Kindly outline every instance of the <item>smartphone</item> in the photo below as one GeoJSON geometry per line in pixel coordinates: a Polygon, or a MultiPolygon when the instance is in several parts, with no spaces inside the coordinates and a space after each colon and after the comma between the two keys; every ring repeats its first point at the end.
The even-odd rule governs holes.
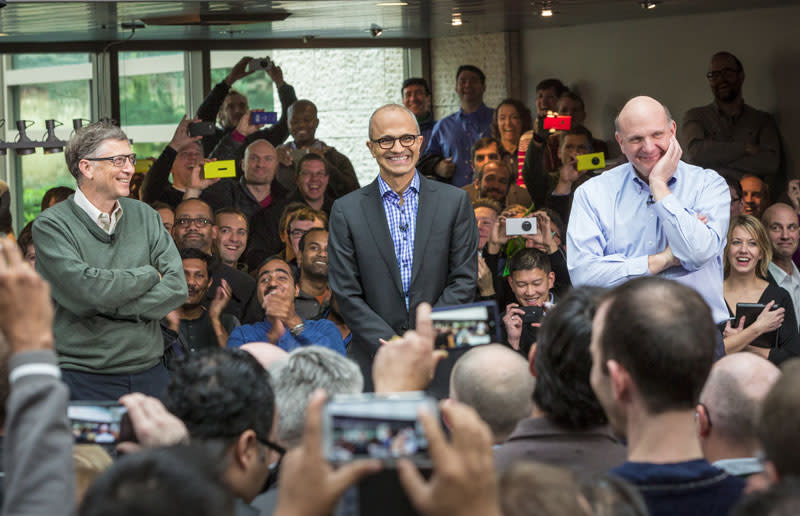
{"type": "MultiPolygon", "coordinates": [[[[737,303],[735,320],[732,325],[737,325],[741,318],[745,318],[743,328],[750,326],[759,316],[765,307],[765,304],[755,303],[737,303]]],[[[778,330],[759,335],[750,345],[762,348],[773,348],[777,344],[778,336],[778,330]]],[[[777,305],[772,305],[771,311],[780,307],[777,305]]]]}
{"type": "Polygon", "coordinates": [[[506,232],[507,236],[530,235],[537,233],[537,219],[534,217],[530,217],[526,218],[506,218],[506,232]]]}
{"type": "Polygon", "coordinates": [[[596,169],[605,168],[605,156],[603,152],[595,153],[579,155],[577,157],[577,165],[576,167],[578,171],[591,170],[596,169]]]}
{"type": "Polygon", "coordinates": [[[554,130],[563,130],[565,131],[571,129],[571,116],[548,116],[543,119],[543,128],[547,130],[553,129],[554,130]]]}
{"type": "Polygon", "coordinates": [[[323,408],[323,453],[330,462],[340,464],[363,458],[379,459],[390,466],[399,458],[407,458],[421,466],[430,465],[427,440],[418,416],[419,410],[428,410],[438,420],[438,407],[435,400],[421,392],[384,395],[368,393],[357,395],[334,396],[323,408]]]}
{"type": "Polygon", "coordinates": [[[436,349],[448,350],[487,344],[500,341],[499,312],[494,300],[469,304],[433,308],[431,316],[436,336],[434,344],[436,349]]]}
{"type": "Polygon", "coordinates": [[[67,413],[74,439],[75,444],[96,444],[113,448],[118,442],[136,442],[135,434],[125,407],[115,402],[81,401],[74,401],[69,403],[67,413]]]}
{"type": "Polygon", "coordinates": [[[235,160],[220,160],[222,161],[205,162],[203,170],[205,179],[218,178],[228,178],[236,176],[236,165],[235,160]]]}
{"type": "Polygon", "coordinates": [[[216,129],[213,122],[199,122],[195,123],[189,124],[188,129],[190,136],[194,137],[197,136],[207,136],[215,134],[216,129]]]}
{"type": "Polygon", "coordinates": [[[154,163],[155,160],[152,158],[147,158],[143,159],[137,159],[135,166],[134,164],[134,169],[135,173],[141,173],[146,174],[150,169],[154,163]]]}
{"type": "Polygon", "coordinates": [[[278,122],[278,117],[276,112],[252,111],[251,113],[250,120],[251,124],[255,125],[274,124],[278,122]]]}
{"type": "Polygon", "coordinates": [[[525,312],[522,317],[522,330],[520,338],[520,352],[527,357],[531,347],[537,341],[538,335],[538,328],[531,325],[534,323],[540,323],[544,317],[545,313],[544,308],[540,306],[519,307],[525,312]]]}

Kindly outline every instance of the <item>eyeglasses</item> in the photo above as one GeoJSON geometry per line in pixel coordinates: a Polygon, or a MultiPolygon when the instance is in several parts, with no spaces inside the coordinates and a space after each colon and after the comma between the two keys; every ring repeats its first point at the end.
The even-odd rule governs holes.
{"type": "Polygon", "coordinates": [[[289,232],[289,233],[292,238],[302,238],[309,230],[298,229],[294,229],[289,232]]]}
{"type": "Polygon", "coordinates": [[[202,228],[212,224],[212,222],[210,219],[202,217],[194,218],[187,217],[183,217],[176,220],[175,223],[177,226],[184,227],[189,227],[193,223],[197,226],[202,228]]]}
{"type": "Polygon", "coordinates": [[[706,74],[707,79],[710,80],[718,79],[720,77],[724,75],[726,78],[735,77],[735,75],[739,73],[739,71],[735,69],[729,68],[723,68],[722,70],[716,71],[711,71],[706,74]]]}
{"type": "Polygon", "coordinates": [[[108,161],[112,163],[115,168],[121,168],[125,166],[126,160],[130,161],[131,165],[135,165],[137,159],[135,154],[129,154],[127,155],[120,155],[108,157],[96,158],[92,158],[88,157],[82,158],[91,161],[108,161]]]}
{"type": "Polygon", "coordinates": [[[287,451],[285,448],[275,443],[268,440],[257,437],[257,440],[262,444],[268,448],[278,453],[282,457],[287,451]]]}
{"type": "Polygon", "coordinates": [[[399,137],[390,137],[388,136],[377,139],[371,139],[371,142],[376,143],[383,149],[386,150],[390,149],[394,147],[395,141],[399,141],[402,147],[406,147],[407,148],[411,146],[416,142],[419,137],[419,135],[406,134],[399,137]]]}

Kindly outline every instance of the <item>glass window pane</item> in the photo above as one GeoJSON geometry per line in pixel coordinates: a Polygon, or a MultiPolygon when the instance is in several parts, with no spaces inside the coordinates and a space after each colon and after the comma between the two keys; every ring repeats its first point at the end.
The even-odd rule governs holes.
{"type": "MultiPolygon", "coordinates": [[[[241,79],[234,84],[233,88],[247,97],[250,109],[262,109],[266,111],[272,111],[280,107],[273,108],[277,103],[273,96],[273,83],[269,76],[263,71],[258,71],[241,79]]],[[[233,67],[245,55],[265,57],[264,50],[258,53],[254,51],[242,50],[240,51],[210,51],[211,79],[212,87],[224,79],[233,67]]]]}
{"type": "MultiPolygon", "coordinates": [[[[85,63],[85,70],[76,72],[80,76],[91,77],[91,67],[88,54],[31,54],[11,57],[8,62],[22,72],[15,72],[8,90],[10,95],[10,110],[13,116],[8,122],[7,135],[9,140],[16,138],[15,121],[26,120],[34,122],[26,131],[28,137],[33,140],[42,140],[46,138],[45,120],[53,119],[62,123],[55,131],[57,138],[68,140],[72,131],[72,120],[78,118],[91,119],[91,81],[87,79],[58,81],[60,75],[47,69],[85,63]]],[[[75,187],[75,181],[67,169],[63,153],[44,154],[42,148],[36,148],[35,152],[28,155],[15,155],[17,174],[22,186],[21,206],[17,213],[23,217],[16,227],[20,228],[39,213],[41,199],[45,191],[54,186],[64,186],[75,187]]]]}
{"type": "Polygon", "coordinates": [[[157,157],[171,138],[178,123],[185,113],[184,53],[180,51],[133,51],[119,53],[120,123],[123,129],[133,141],[133,150],[140,158],[157,157]]]}

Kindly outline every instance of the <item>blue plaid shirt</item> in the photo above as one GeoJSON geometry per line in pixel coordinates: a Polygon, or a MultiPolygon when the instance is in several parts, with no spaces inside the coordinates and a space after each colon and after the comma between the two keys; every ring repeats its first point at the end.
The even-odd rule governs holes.
{"type": "Polygon", "coordinates": [[[413,263],[415,232],[419,201],[419,187],[420,181],[418,173],[415,171],[413,179],[402,195],[403,204],[400,204],[401,197],[378,175],[378,182],[383,205],[393,242],[399,270],[406,307],[409,308],[409,297],[408,292],[410,285],[413,263]]]}

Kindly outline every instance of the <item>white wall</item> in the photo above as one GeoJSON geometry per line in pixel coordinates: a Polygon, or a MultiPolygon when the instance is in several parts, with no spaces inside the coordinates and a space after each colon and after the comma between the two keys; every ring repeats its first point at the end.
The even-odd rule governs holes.
{"type": "MultiPolygon", "coordinates": [[[[705,75],[711,55],[720,50],[730,51],[742,61],[746,74],[743,93],[746,103],[775,115],[783,137],[786,152],[788,176],[800,176],[800,152],[793,143],[800,140],[800,40],[796,37],[800,23],[800,7],[785,7],[655,19],[635,22],[619,22],[540,30],[527,30],[522,33],[523,85],[527,104],[533,105],[535,84],[546,77],[558,77],[581,94],[587,104],[587,125],[597,137],[613,142],[613,118],[629,97],[641,94],[653,96],[669,107],[678,123],[688,108],[709,103],[712,97],[705,75]]],[[[610,146],[618,153],[617,144],[610,146]]]]}

